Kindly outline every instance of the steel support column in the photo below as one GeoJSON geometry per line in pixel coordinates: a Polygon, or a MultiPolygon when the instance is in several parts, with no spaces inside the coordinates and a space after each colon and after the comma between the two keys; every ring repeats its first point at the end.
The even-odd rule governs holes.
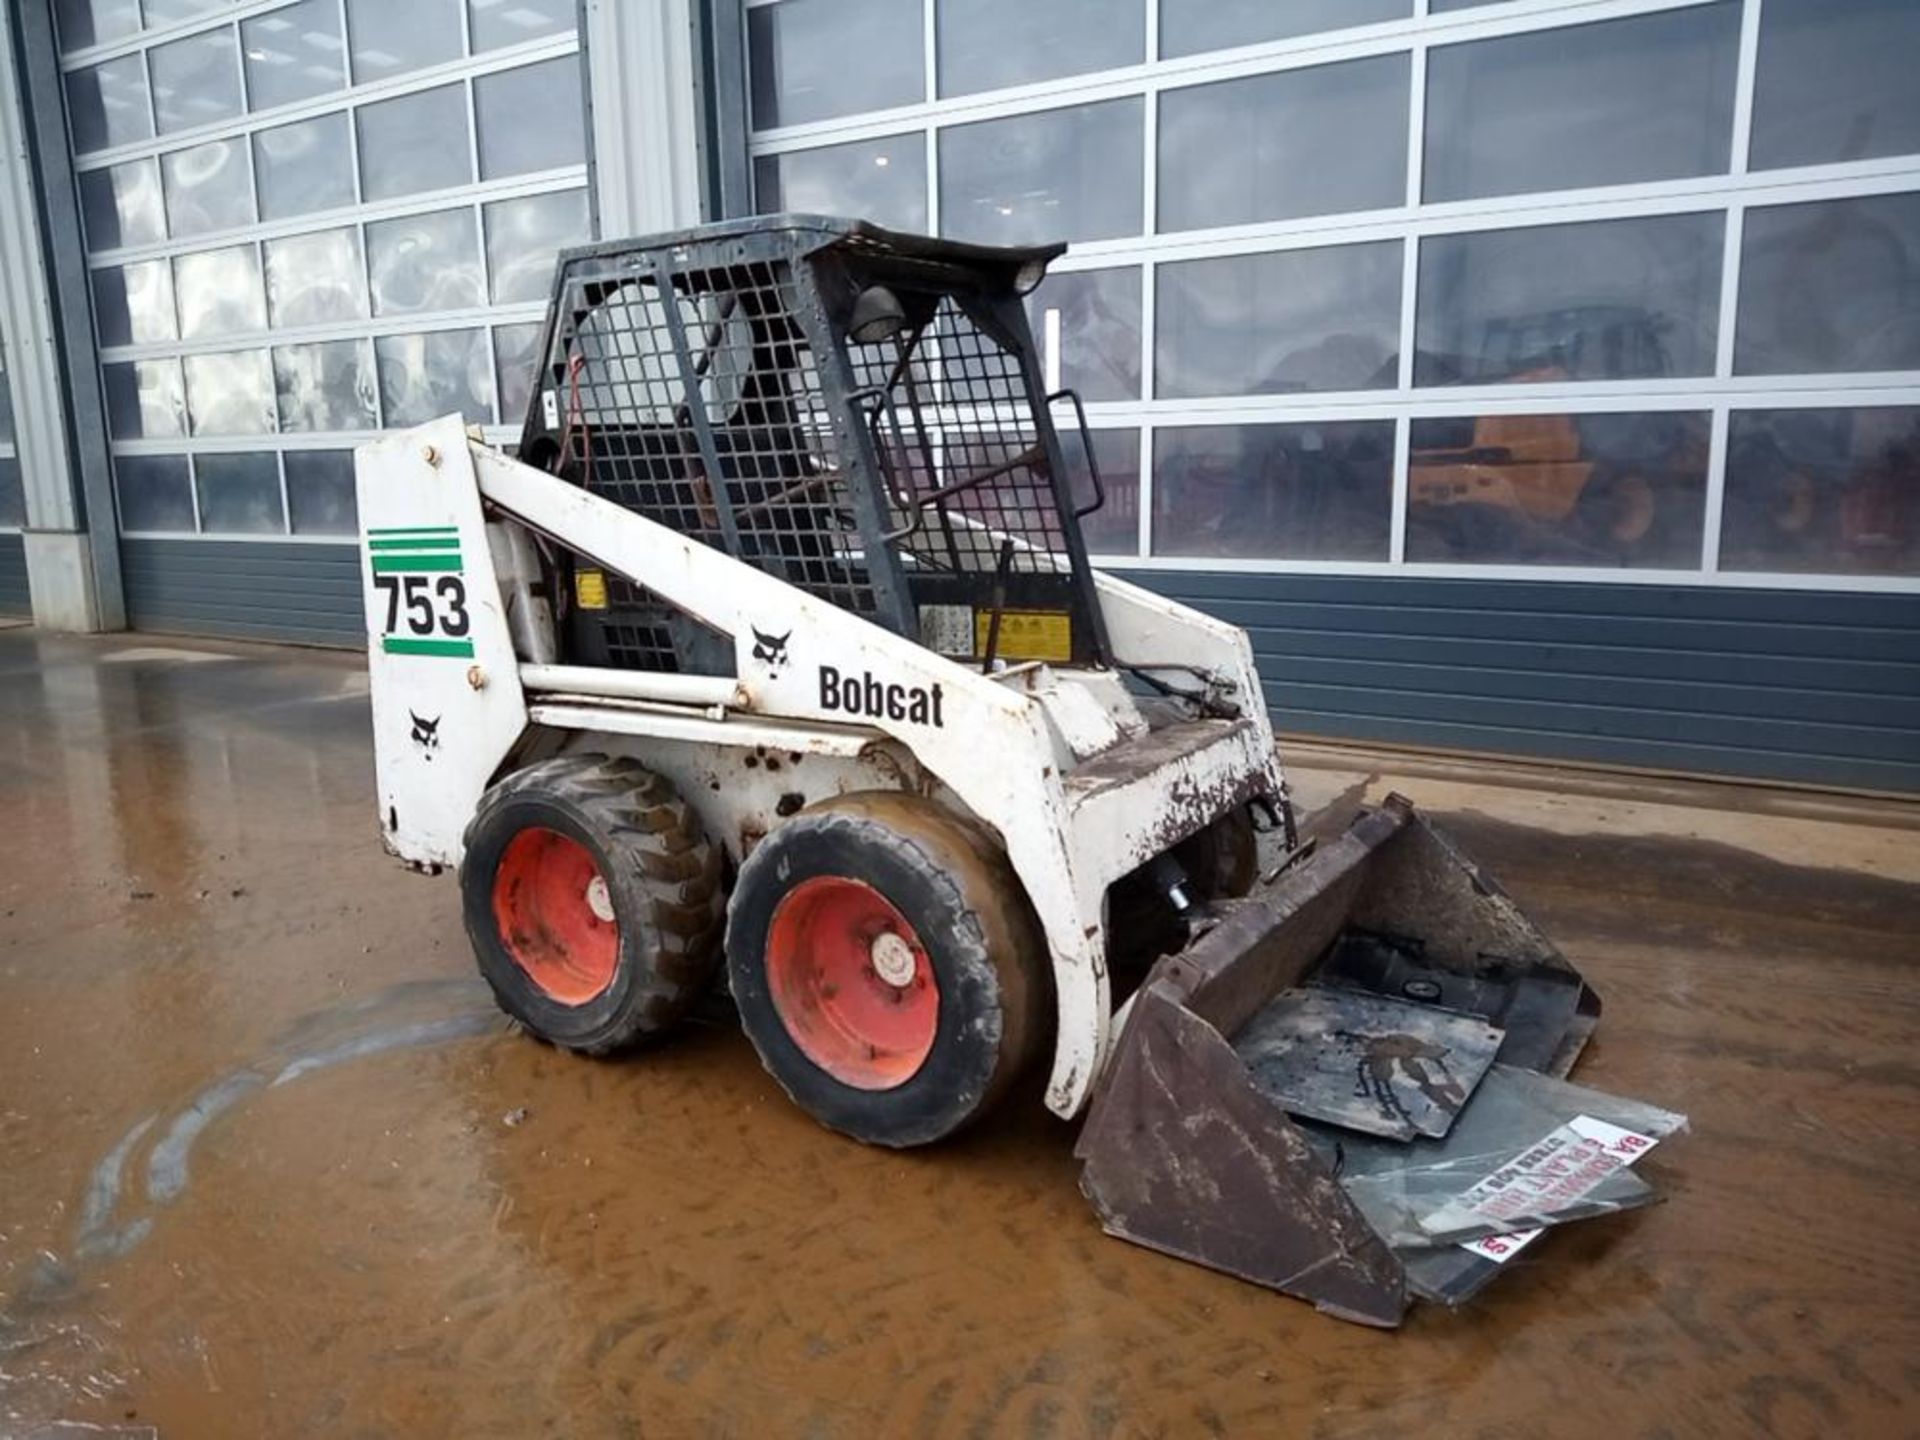
{"type": "Polygon", "coordinates": [[[102,383],[97,358],[77,196],[69,149],[52,13],[46,0],[20,0],[0,29],[0,300],[16,409],[16,439],[26,493],[26,553],[36,621],[51,628],[94,631],[124,628],[125,619],[102,383]]]}
{"type": "Polygon", "coordinates": [[[582,40],[586,55],[590,162],[598,235],[614,237],[643,235],[699,223],[702,218],[702,128],[696,92],[698,45],[693,16],[694,0],[653,0],[642,5],[623,0],[584,0],[582,40]]]}

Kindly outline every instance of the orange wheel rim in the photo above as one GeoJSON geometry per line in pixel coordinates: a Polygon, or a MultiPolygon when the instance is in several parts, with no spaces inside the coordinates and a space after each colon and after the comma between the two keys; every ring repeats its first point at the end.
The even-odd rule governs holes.
{"type": "Polygon", "coordinates": [[[931,962],[914,928],[886,897],[863,880],[825,875],[805,880],[779,901],[770,926],[766,956],[770,999],[789,1037],[808,1059],[846,1086],[869,1091],[892,1089],[912,1078],[924,1064],[936,1040],[940,995],[931,962]]]}
{"type": "Polygon", "coordinates": [[[538,989],[559,1004],[578,1006],[597,998],[611,986],[617,965],[620,932],[605,879],[591,851],[577,841],[552,829],[532,827],[519,832],[505,849],[495,872],[492,907],[498,932],[507,953],[538,989]]]}

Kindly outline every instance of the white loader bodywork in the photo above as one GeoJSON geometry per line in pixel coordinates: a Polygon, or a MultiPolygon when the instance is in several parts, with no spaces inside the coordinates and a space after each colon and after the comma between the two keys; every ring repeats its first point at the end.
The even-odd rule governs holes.
{"type": "Polygon", "coordinates": [[[380,817],[388,847],[423,868],[459,864],[465,828],[483,792],[521,757],[585,744],[629,753],[671,775],[735,859],[799,800],[860,788],[916,788],[974,816],[998,833],[1045,930],[1052,961],[1058,1030],[1047,1098],[1051,1110],[1068,1117],[1084,1106],[1111,1038],[1103,902],[1109,885],[1233,808],[1261,795],[1280,800],[1284,788],[1250,650],[1243,632],[1110,577],[1095,577],[1114,657],[1130,667],[1206,674],[1210,688],[1238,704],[1241,717],[1151,727],[1115,672],[1023,665],[986,675],[801,591],[768,573],[472,441],[456,416],[366,445],[357,456],[380,817]],[[544,537],[644,586],[734,641],[734,679],[555,666],[547,607],[523,569],[527,548],[518,530],[544,537]]]}

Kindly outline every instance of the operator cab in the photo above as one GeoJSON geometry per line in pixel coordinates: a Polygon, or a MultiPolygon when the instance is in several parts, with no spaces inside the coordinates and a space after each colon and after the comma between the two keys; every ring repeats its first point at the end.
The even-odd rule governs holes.
{"type": "MultiPolygon", "coordinates": [[[[1046,393],[1023,299],[1065,247],[1001,249],[891,232],[860,222],[787,214],[708,226],[639,247],[628,241],[569,251],[560,259],[544,361],[521,436],[522,457],[614,502],[737,557],[806,592],[960,660],[1104,664],[1109,657],[1079,522],[1104,499],[1078,396],[1046,393]],[[1055,401],[1071,405],[1078,433],[1062,440],[1051,418],[1055,401]],[[1076,465],[1093,500],[1075,504],[1076,465]]],[[[570,660],[638,669],[730,674],[732,646],[635,583],[559,558],[554,578],[570,660]]]]}

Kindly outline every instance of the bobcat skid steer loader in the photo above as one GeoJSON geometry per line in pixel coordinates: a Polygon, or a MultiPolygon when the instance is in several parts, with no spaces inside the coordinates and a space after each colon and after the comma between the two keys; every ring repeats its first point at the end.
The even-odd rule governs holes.
{"type": "Polygon", "coordinates": [[[724,970],[743,1027],[773,1077],[822,1124],[871,1144],[936,1142],[984,1114],[1032,1058],[1047,1058],[1046,1104],[1062,1118],[1082,1115],[1083,1188],[1112,1233],[1290,1292],[1357,1321],[1395,1325],[1415,1292],[1455,1302],[1533,1229],[1649,1197],[1626,1163],[1681,1120],[1562,1082],[1599,1011],[1593,992],[1501,893],[1397,798],[1312,853],[1297,846],[1260,683],[1244,633],[1090,568],[1079,524],[1105,497],[1078,397],[1045,391],[1023,301],[1060,248],[988,249],[812,216],[782,215],[563,254],[516,459],[486,448],[453,417],[369,444],[357,455],[381,826],[389,849],[418,869],[458,868],[469,939],[503,1008],[538,1038],[595,1055],[667,1033],[724,970]],[[1256,820],[1288,842],[1280,874],[1260,879],[1256,820]]]}

